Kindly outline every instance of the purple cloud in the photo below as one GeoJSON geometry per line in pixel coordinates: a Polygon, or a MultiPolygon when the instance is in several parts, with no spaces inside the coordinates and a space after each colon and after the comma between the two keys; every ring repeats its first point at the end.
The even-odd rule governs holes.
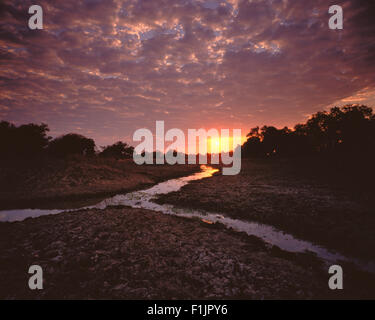
{"type": "Polygon", "coordinates": [[[92,137],[101,145],[123,139],[131,141],[132,132],[141,127],[154,128],[155,120],[165,120],[168,127],[190,128],[209,127],[243,128],[245,134],[252,126],[266,124],[282,126],[304,121],[308,115],[330,105],[348,102],[365,101],[374,107],[375,93],[375,4],[366,0],[308,1],[291,0],[225,1],[152,0],[108,1],[38,1],[44,11],[44,30],[29,30],[27,26],[29,6],[35,3],[23,1],[5,1],[0,4],[0,85],[0,118],[17,123],[34,122],[45,122],[49,124],[54,135],[75,131],[92,137]],[[328,9],[333,3],[344,7],[344,30],[330,30],[328,26],[328,9]]]}

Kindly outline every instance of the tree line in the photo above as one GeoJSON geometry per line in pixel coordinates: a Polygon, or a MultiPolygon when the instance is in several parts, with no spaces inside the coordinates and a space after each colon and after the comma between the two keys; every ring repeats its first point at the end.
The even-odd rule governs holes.
{"type": "Polygon", "coordinates": [[[34,123],[17,126],[6,121],[0,121],[0,156],[1,160],[8,160],[24,158],[34,158],[44,156],[63,158],[71,156],[77,156],[91,157],[95,156],[121,159],[132,158],[133,152],[133,147],[124,142],[120,141],[113,144],[102,147],[98,150],[94,140],[79,134],[73,133],[69,133],[58,137],[54,139],[48,135],[49,129],[48,125],[43,123],[39,125],[34,123]]]}
{"type": "MultiPolygon", "coordinates": [[[[293,129],[286,127],[279,129],[272,126],[265,126],[252,128],[247,136],[247,140],[242,146],[242,157],[290,157],[320,155],[329,155],[342,156],[353,159],[375,159],[375,117],[372,108],[362,105],[348,105],[340,108],[335,106],[328,111],[315,112],[304,124],[296,124],[293,129]]],[[[0,121],[0,160],[7,160],[45,156],[63,158],[73,155],[89,157],[95,156],[122,159],[132,158],[134,148],[126,143],[121,141],[102,147],[98,149],[93,139],[74,133],[65,134],[54,139],[48,135],[49,129],[47,124],[28,124],[17,126],[6,121],[0,121]]]]}
{"type": "Polygon", "coordinates": [[[334,107],[327,111],[318,112],[314,114],[303,124],[298,124],[292,129],[286,127],[279,129],[272,126],[265,126],[252,128],[247,136],[247,140],[242,147],[242,155],[245,157],[276,157],[289,156],[287,157],[318,155],[330,155],[361,159],[368,158],[375,158],[375,117],[372,108],[362,105],[347,105],[343,107],[334,107]]]}

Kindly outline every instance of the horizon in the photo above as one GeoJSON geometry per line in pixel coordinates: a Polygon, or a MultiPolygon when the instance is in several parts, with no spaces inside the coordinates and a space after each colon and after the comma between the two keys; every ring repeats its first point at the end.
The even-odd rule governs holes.
{"type": "MultiPolygon", "coordinates": [[[[174,141],[165,141],[165,135],[163,136],[163,140],[158,139],[158,134],[153,132],[146,128],[140,128],[141,131],[145,129],[151,133],[153,138],[153,151],[144,153],[161,153],[165,155],[171,151],[177,151],[177,153],[187,155],[199,155],[203,154],[212,155],[227,154],[232,153],[235,148],[239,147],[243,147],[250,137],[250,129],[247,131],[246,135],[241,134],[241,143],[234,146],[233,136],[229,135],[228,137],[222,136],[221,130],[218,130],[218,136],[210,136],[210,130],[216,130],[216,128],[204,129],[205,128],[193,129],[198,133],[201,129],[205,132],[204,137],[198,136],[195,137],[196,151],[195,153],[189,152],[190,144],[189,135],[182,132],[184,135],[184,143],[180,142],[179,145],[177,139],[172,140],[174,141]],[[161,140],[164,147],[164,151],[157,147],[157,145],[161,140]],[[205,153],[200,148],[205,144],[207,149],[205,153]],[[223,140],[224,139],[226,148],[222,149],[223,140]],[[185,151],[181,151],[182,147],[185,151]]],[[[99,145],[93,137],[83,135],[78,132],[66,132],[58,136],[48,135],[51,141],[69,134],[77,135],[81,135],[86,138],[91,139],[94,141],[96,152],[99,153],[107,147],[114,145],[119,142],[125,143],[131,147],[136,147],[137,143],[133,139],[129,142],[122,140],[113,141],[107,145],[99,145]]],[[[265,125],[253,127],[252,129],[261,129],[264,127],[275,128],[278,130],[287,129],[292,132],[296,132],[296,126],[306,124],[304,123],[297,123],[290,127],[287,126],[279,127],[265,125]]],[[[358,104],[348,104],[340,107],[335,106],[333,108],[356,107],[361,107],[365,105],[358,104]]],[[[48,133],[50,133],[51,129],[47,123],[23,123],[18,126],[33,124],[40,125],[47,125],[48,133]]],[[[319,112],[329,112],[332,108],[328,108],[327,110],[321,110],[314,114],[309,116],[307,120],[309,120],[319,112]]],[[[374,111],[374,107],[365,106],[366,107],[373,111],[374,111]]],[[[231,133],[233,134],[233,129],[226,129],[231,133]]],[[[173,127],[172,131],[173,133],[175,129],[180,130],[173,127]]],[[[9,122],[12,125],[17,126],[16,124],[9,122]]],[[[0,119],[0,122],[7,121],[0,119]]],[[[187,129],[187,131],[192,130],[192,129],[187,129]]],[[[141,154],[136,152],[135,152],[135,154],[141,154]]]]}

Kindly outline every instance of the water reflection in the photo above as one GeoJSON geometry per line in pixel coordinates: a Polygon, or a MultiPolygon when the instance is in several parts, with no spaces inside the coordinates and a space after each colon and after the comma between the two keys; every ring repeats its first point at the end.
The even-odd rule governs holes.
{"type": "Polygon", "coordinates": [[[0,222],[8,222],[21,221],[27,218],[34,218],[45,215],[61,213],[61,212],[81,210],[85,208],[98,208],[103,209],[108,205],[120,204],[132,206],[135,200],[142,202],[145,206],[145,202],[149,201],[153,198],[152,196],[160,194],[165,194],[171,192],[180,190],[185,185],[191,181],[210,177],[220,170],[207,166],[201,166],[201,171],[190,176],[169,180],[158,184],[148,189],[125,195],[119,195],[105,200],[95,205],[81,208],[71,209],[22,209],[6,210],[0,211],[0,222]],[[132,202],[128,202],[131,198],[132,202]]]}
{"type": "MultiPolygon", "coordinates": [[[[368,271],[375,272],[375,264],[372,262],[369,263],[346,257],[340,254],[309,242],[295,238],[291,235],[278,230],[271,226],[258,223],[229,218],[217,213],[207,212],[199,210],[183,208],[178,208],[168,204],[161,205],[154,202],[158,195],[178,191],[184,186],[192,181],[210,177],[220,170],[207,166],[201,166],[202,171],[189,176],[162,182],[148,189],[115,196],[104,200],[95,205],[82,208],[81,209],[92,209],[90,208],[104,209],[109,206],[116,206],[120,205],[151,210],[160,212],[167,214],[190,218],[199,218],[204,222],[210,224],[218,222],[233,230],[245,233],[262,239],[268,244],[275,245],[284,250],[291,252],[304,252],[308,251],[313,253],[320,258],[331,264],[340,261],[349,261],[355,264],[361,269],[368,271]]],[[[28,217],[36,217],[48,214],[55,214],[64,211],[74,211],[80,209],[65,210],[51,210],[27,209],[25,210],[18,210],[0,211],[0,221],[11,221],[22,220],[28,217]]]]}
{"type": "Polygon", "coordinates": [[[13,210],[8,210],[0,211],[0,222],[8,222],[21,221],[27,218],[35,218],[43,215],[54,214],[60,213],[67,210],[54,209],[50,210],[49,208],[48,210],[42,209],[15,209],[13,210]]]}
{"type": "Polygon", "coordinates": [[[143,190],[125,194],[117,195],[113,197],[104,200],[96,205],[90,206],[85,208],[96,208],[103,209],[108,206],[119,205],[124,205],[133,207],[138,208],[142,208],[160,211],[165,211],[161,208],[165,207],[152,202],[151,201],[157,198],[158,195],[165,194],[172,192],[179,191],[182,187],[186,185],[192,181],[210,177],[219,170],[208,166],[202,165],[201,168],[202,171],[186,177],[183,177],[162,182],[148,189],[143,190]]]}
{"type": "Polygon", "coordinates": [[[161,205],[154,202],[158,195],[180,190],[185,185],[191,181],[209,177],[219,170],[202,165],[202,172],[196,174],[191,176],[167,181],[158,184],[148,189],[134,192],[123,195],[118,195],[105,200],[89,208],[96,208],[103,209],[109,206],[121,205],[152,210],[167,214],[190,218],[199,218],[204,222],[210,224],[219,222],[227,227],[240,232],[244,232],[249,235],[255,236],[272,245],[275,245],[284,250],[295,253],[308,251],[314,253],[318,257],[324,260],[328,263],[334,263],[338,261],[350,261],[356,264],[362,269],[375,272],[375,264],[360,261],[353,258],[349,258],[325,248],[303,240],[297,239],[291,235],[278,230],[271,226],[258,223],[229,218],[217,213],[208,212],[200,210],[184,208],[178,208],[168,204],[161,205]]]}

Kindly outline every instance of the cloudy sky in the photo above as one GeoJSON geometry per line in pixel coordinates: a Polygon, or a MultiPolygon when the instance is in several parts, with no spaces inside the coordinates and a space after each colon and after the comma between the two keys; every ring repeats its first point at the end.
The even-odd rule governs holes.
{"type": "Polygon", "coordinates": [[[154,130],[156,120],[165,120],[167,128],[242,128],[244,136],[255,125],[292,126],[296,123],[305,121],[310,114],[330,106],[351,103],[365,103],[375,108],[375,1],[369,0],[207,0],[100,0],[22,1],[1,1],[0,9],[0,119],[20,124],[32,122],[49,124],[53,137],[68,132],[75,132],[94,138],[99,146],[121,140],[130,142],[134,131],[144,127],[154,130]],[[44,30],[30,30],[28,26],[28,7],[37,3],[44,9],[44,30]],[[329,5],[341,5],[344,10],[344,30],[329,30],[329,5]]]}

